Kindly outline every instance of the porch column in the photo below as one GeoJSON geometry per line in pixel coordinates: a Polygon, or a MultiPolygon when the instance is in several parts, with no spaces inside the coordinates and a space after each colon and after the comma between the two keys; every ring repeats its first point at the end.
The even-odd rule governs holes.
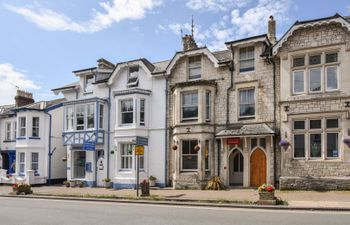
{"type": "Polygon", "coordinates": [[[72,161],[73,154],[72,153],[71,146],[68,146],[67,149],[67,162],[66,160],[67,166],[67,180],[71,180],[72,178],[72,167],[73,167],[72,163],[73,159],[72,161]]]}
{"type": "Polygon", "coordinates": [[[243,153],[244,161],[243,178],[243,187],[249,187],[250,173],[250,157],[248,143],[248,138],[246,137],[244,137],[243,153]]]}

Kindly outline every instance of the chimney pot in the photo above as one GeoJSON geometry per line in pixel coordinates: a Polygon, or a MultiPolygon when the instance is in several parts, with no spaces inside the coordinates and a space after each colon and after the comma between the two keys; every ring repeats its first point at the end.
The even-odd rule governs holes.
{"type": "Polygon", "coordinates": [[[275,44],[277,42],[276,35],[276,21],[275,21],[273,16],[272,15],[269,17],[268,26],[268,38],[272,44],[275,44]]]}
{"type": "Polygon", "coordinates": [[[20,90],[17,90],[17,92],[15,98],[15,106],[17,107],[21,107],[35,102],[33,98],[33,94],[31,93],[20,90]]]}

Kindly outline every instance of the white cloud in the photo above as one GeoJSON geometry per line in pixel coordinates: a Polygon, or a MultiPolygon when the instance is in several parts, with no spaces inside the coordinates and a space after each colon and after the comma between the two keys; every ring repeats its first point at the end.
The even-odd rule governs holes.
{"type": "Polygon", "coordinates": [[[83,22],[76,22],[67,16],[49,9],[30,6],[21,7],[10,5],[4,5],[6,9],[23,16],[25,18],[41,28],[51,31],[64,31],[85,32],[90,33],[99,31],[110,27],[113,23],[117,23],[123,20],[138,20],[144,18],[146,13],[156,7],[162,4],[162,0],[114,0],[111,2],[100,2],[99,4],[103,11],[94,10],[92,17],[89,21],[83,22]]]}
{"type": "Polygon", "coordinates": [[[4,64],[0,64],[0,81],[1,85],[0,100],[0,105],[9,104],[13,104],[14,102],[14,98],[16,94],[16,86],[24,90],[28,90],[32,89],[36,90],[42,88],[36,84],[31,80],[27,78],[24,71],[19,70],[15,68],[12,64],[6,63],[2,63],[4,64]]]}
{"type": "Polygon", "coordinates": [[[214,12],[221,11],[226,11],[233,7],[243,7],[248,5],[251,1],[252,0],[189,0],[186,4],[187,7],[193,10],[206,11],[210,11],[214,12]]]}
{"type": "MultiPolygon", "coordinates": [[[[293,4],[293,0],[259,0],[256,4],[249,8],[244,10],[235,8],[231,11],[229,15],[225,15],[205,29],[203,29],[199,26],[196,25],[195,34],[195,39],[200,46],[200,42],[205,42],[211,50],[219,50],[225,48],[225,42],[232,40],[249,37],[262,34],[267,32],[267,22],[270,15],[274,16],[278,24],[282,24],[288,20],[288,14],[293,4]]],[[[190,31],[190,24],[187,23],[183,24],[173,23],[169,25],[169,29],[177,35],[179,35],[181,29],[185,31],[190,31]]]]}

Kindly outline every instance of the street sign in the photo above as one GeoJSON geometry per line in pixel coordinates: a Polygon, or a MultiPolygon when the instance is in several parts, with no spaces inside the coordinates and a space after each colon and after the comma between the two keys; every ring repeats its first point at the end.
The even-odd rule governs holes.
{"type": "Polygon", "coordinates": [[[144,155],[144,146],[138,145],[136,146],[135,147],[135,155],[144,155]]]}
{"type": "Polygon", "coordinates": [[[136,139],[136,145],[139,145],[148,146],[148,138],[142,137],[137,136],[136,139]]]}
{"type": "Polygon", "coordinates": [[[95,151],[96,145],[97,144],[93,141],[84,141],[83,144],[83,150],[91,151],[95,151]]]}

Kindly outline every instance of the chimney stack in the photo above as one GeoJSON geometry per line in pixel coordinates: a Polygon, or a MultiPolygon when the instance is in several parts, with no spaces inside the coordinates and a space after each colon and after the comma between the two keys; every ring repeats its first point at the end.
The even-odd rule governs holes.
{"type": "Polygon", "coordinates": [[[194,50],[192,49],[197,49],[198,47],[193,37],[193,35],[189,35],[187,34],[182,37],[183,49],[183,51],[194,50]]]}
{"type": "Polygon", "coordinates": [[[272,44],[275,44],[277,42],[276,35],[276,21],[275,21],[273,16],[272,15],[269,17],[268,26],[268,38],[272,44]]]}
{"type": "Polygon", "coordinates": [[[20,90],[17,90],[17,92],[15,98],[15,106],[17,107],[21,107],[26,105],[31,104],[35,102],[33,98],[33,94],[31,93],[20,90]]]}

